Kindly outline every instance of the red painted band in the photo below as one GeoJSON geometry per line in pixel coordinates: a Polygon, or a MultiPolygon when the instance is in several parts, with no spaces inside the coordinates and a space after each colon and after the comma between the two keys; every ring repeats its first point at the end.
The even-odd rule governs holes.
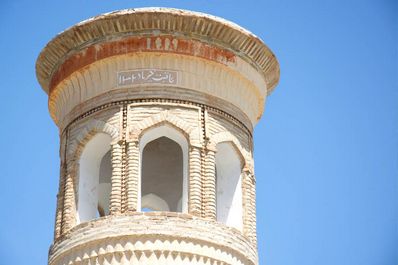
{"type": "Polygon", "coordinates": [[[178,39],[172,36],[152,36],[150,37],[132,37],[121,40],[96,44],[90,46],[66,59],[53,76],[50,83],[49,88],[51,94],[57,85],[63,80],[69,76],[74,72],[96,61],[112,56],[138,52],[159,52],[172,53],[195,56],[220,63],[235,62],[236,58],[235,54],[233,52],[210,45],[196,40],[178,39]]]}

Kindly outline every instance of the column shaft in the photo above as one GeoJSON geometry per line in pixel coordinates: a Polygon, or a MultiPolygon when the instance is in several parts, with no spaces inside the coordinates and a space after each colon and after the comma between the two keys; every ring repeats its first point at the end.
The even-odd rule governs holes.
{"type": "Polygon", "coordinates": [[[111,159],[112,169],[111,184],[110,205],[109,210],[110,208],[110,214],[116,214],[121,213],[122,183],[122,148],[119,142],[111,145],[111,159]]]}
{"type": "Polygon", "coordinates": [[[191,146],[189,153],[189,213],[197,216],[201,216],[201,203],[202,199],[201,178],[201,150],[199,147],[191,146]]]}
{"type": "Polygon", "coordinates": [[[215,159],[215,151],[211,150],[207,150],[205,158],[204,170],[203,191],[203,211],[202,216],[209,219],[216,220],[216,182],[215,159]]]}
{"type": "Polygon", "coordinates": [[[127,178],[126,182],[127,200],[127,212],[137,211],[139,187],[138,185],[139,181],[139,155],[140,157],[139,148],[137,142],[127,142],[127,178]]]}
{"type": "Polygon", "coordinates": [[[64,201],[62,219],[62,235],[66,234],[75,224],[76,220],[76,216],[75,193],[75,188],[76,168],[75,161],[67,161],[67,165],[65,174],[64,197],[64,201]]]}
{"type": "Polygon", "coordinates": [[[65,176],[65,169],[63,163],[61,163],[60,170],[59,185],[59,189],[57,195],[56,213],[55,218],[54,239],[55,240],[61,236],[62,222],[63,206],[64,190],[65,186],[64,188],[65,180],[64,182],[65,176]]]}
{"type": "Polygon", "coordinates": [[[243,178],[243,205],[244,209],[243,232],[250,240],[255,246],[257,246],[256,223],[256,199],[255,182],[254,175],[249,172],[242,172],[243,178]]]}

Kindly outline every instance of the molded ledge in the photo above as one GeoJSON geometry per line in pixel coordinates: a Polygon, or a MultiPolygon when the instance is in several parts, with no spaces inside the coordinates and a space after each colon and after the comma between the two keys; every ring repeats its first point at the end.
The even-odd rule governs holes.
{"type": "Polygon", "coordinates": [[[109,216],[81,224],[73,228],[66,236],[61,238],[50,248],[49,259],[49,265],[72,264],[103,264],[105,260],[111,264],[214,264],[225,264],[254,265],[258,264],[256,250],[246,237],[237,230],[216,222],[192,216],[187,214],[163,212],[136,213],[130,215],[116,216],[109,216]]]}

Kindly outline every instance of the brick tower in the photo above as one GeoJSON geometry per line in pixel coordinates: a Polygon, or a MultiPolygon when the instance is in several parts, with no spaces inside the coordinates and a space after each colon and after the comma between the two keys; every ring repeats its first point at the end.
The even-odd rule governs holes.
{"type": "Polygon", "coordinates": [[[256,233],[255,184],[252,135],[253,127],[262,115],[266,97],[275,87],[279,78],[279,65],[274,55],[259,38],[235,24],[206,14],[166,8],[143,8],[113,12],[86,20],[62,32],[49,42],[38,57],[36,68],[38,80],[49,97],[49,111],[60,131],[60,177],[56,213],[54,240],[49,252],[49,265],[84,264],[140,264],[144,265],[189,264],[237,264],[254,265],[258,263],[256,233]]]}

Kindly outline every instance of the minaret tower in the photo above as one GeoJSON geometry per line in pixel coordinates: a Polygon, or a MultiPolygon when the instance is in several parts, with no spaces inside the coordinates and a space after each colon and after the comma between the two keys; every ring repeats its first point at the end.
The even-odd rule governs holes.
{"type": "Polygon", "coordinates": [[[160,265],[189,264],[218,265],[228,264],[245,265],[258,265],[256,234],[255,184],[252,135],[254,126],[262,115],[266,97],[275,88],[279,78],[279,65],[274,55],[258,37],[237,25],[217,17],[189,11],[164,8],[141,8],[108,13],[81,22],[61,33],[49,42],[38,57],[36,68],[38,80],[49,98],[49,112],[59,129],[60,141],[60,177],[56,211],[54,241],[49,252],[49,265],[112,264],[160,265]]]}

